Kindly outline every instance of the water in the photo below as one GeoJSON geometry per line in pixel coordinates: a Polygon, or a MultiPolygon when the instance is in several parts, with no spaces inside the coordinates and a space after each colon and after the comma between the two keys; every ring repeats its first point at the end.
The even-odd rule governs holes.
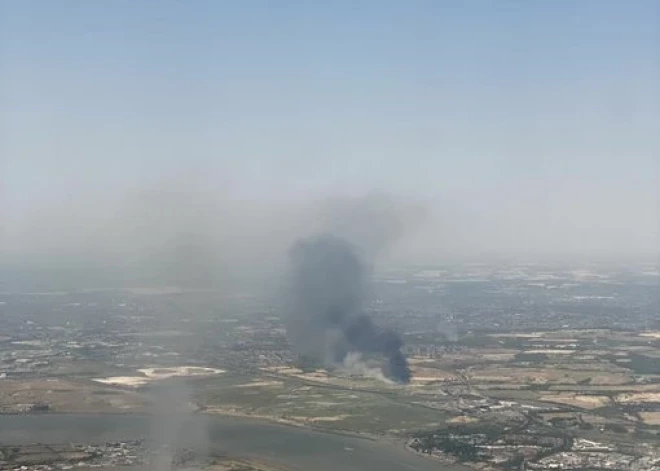
{"type": "MultiPolygon", "coordinates": [[[[238,419],[213,416],[191,416],[178,426],[177,443],[180,447],[202,448],[215,453],[224,453],[239,457],[259,459],[290,467],[302,471],[335,471],[339,469],[347,471],[466,471],[464,467],[447,465],[408,452],[399,444],[328,433],[246,419],[238,419]]],[[[110,441],[127,440],[148,437],[154,419],[141,415],[67,415],[46,414],[42,415],[10,415],[0,416],[0,444],[43,443],[102,443],[110,441]]]]}

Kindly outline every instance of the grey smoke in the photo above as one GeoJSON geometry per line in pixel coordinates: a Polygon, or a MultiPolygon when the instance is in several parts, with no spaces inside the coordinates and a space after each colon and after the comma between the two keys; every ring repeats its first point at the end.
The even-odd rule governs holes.
{"type": "Polygon", "coordinates": [[[186,410],[187,403],[190,399],[190,392],[188,386],[182,381],[172,381],[166,385],[160,386],[154,390],[154,401],[151,413],[151,427],[148,439],[150,444],[156,452],[155,459],[152,465],[153,471],[171,471],[172,463],[176,449],[181,441],[184,425],[189,418],[190,411],[186,410]]]}
{"type": "Polygon", "coordinates": [[[373,378],[386,383],[392,383],[394,382],[385,376],[380,368],[371,367],[363,360],[361,352],[349,352],[344,359],[342,363],[342,368],[346,370],[347,372],[357,374],[366,377],[373,378]]]}
{"type": "Polygon", "coordinates": [[[355,197],[337,197],[326,200],[314,209],[317,213],[313,216],[317,223],[317,233],[329,233],[347,240],[359,248],[361,256],[370,261],[387,254],[405,235],[410,235],[412,229],[418,228],[428,215],[428,209],[419,203],[405,200],[384,192],[371,192],[364,195],[355,197]]]}
{"type": "Polygon", "coordinates": [[[326,364],[346,365],[355,359],[354,353],[381,355],[388,360],[385,376],[397,382],[406,383],[410,380],[410,373],[405,357],[401,351],[403,343],[399,335],[393,331],[379,326],[364,312],[365,295],[367,286],[367,273],[355,247],[345,240],[330,234],[324,234],[297,241],[290,250],[292,269],[291,289],[292,305],[287,327],[291,341],[300,354],[326,364]]]}

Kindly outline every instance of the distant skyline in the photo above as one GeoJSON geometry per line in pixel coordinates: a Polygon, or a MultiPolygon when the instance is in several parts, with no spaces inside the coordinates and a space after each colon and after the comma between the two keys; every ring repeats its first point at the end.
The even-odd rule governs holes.
{"type": "Polygon", "coordinates": [[[424,207],[427,219],[401,241],[398,259],[414,261],[481,254],[621,256],[658,253],[660,245],[660,139],[660,3],[654,0],[612,1],[364,1],[360,2],[72,1],[0,1],[0,237],[0,259],[20,260],[25,254],[86,256],[101,251],[108,258],[124,256],[132,231],[116,215],[145,188],[171,189],[185,200],[174,217],[168,204],[157,205],[164,221],[194,212],[195,232],[231,226],[219,240],[232,255],[282,249],[302,225],[299,208],[334,198],[381,192],[424,207]],[[214,202],[198,215],[200,200],[214,202]]]}

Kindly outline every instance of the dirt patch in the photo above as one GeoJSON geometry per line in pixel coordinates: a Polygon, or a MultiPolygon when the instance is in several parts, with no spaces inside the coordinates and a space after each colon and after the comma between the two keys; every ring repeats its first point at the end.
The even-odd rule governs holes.
{"type": "Polygon", "coordinates": [[[486,354],[483,354],[482,357],[484,361],[501,362],[506,362],[511,361],[515,359],[516,355],[515,353],[490,353],[486,354]]]}
{"type": "Polygon", "coordinates": [[[616,396],[616,401],[622,403],[633,403],[656,402],[660,402],[660,392],[641,392],[639,393],[626,393],[616,396]]]}
{"type": "Polygon", "coordinates": [[[448,423],[457,424],[462,424],[473,423],[478,421],[478,419],[472,417],[466,416],[458,416],[453,418],[449,420],[448,419],[448,423]]]}
{"type": "Polygon", "coordinates": [[[412,381],[417,382],[424,382],[441,381],[451,379],[455,376],[454,375],[445,371],[438,369],[430,368],[412,367],[412,381]]]}
{"type": "Polygon", "coordinates": [[[568,355],[572,354],[576,352],[575,350],[571,350],[565,349],[567,350],[557,349],[533,349],[529,350],[526,350],[522,353],[529,354],[536,354],[559,355],[568,355]]]}
{"type": "Polygon", "coordinates": [[[594,395],[557,394],[544,394],[539,397],[539,400],[547,402],[551,402],[569,405],[587,409],[594,409],[602,407],[609,404],[611,402],[608,396],[594,395]]]}
{"type": "Polygon", "coordinates": [[[204,367],[190,366],[180,366],[176,367],[159,367],[139,369],[138,371],[142,373],[147,377],[155,380],[168,379],[174,377],[208,376],[225,373],[225,370],[204,367]]]}
{"type": "Polygon", "coordinates": [[[339,414],[341,415],[329,416],[309,417],[299,416],[295,416],[291,417],[292,419],[303,423],[307,422],[311,423],[322,422],[335,422],[343,420],[352,416],[344,414],[339,414]]]}
{"type": "Polygon", "coordinates": [[[639,334],[639,336],[652,338],[656,339],[660,339],[660,331],[653,331],[649,332],[644,332],[639,334]]]}
{"type": "Polygon", "coordinates": [[[212,376],[226,372],[219,369],[190,366],[180,366],[178,367],[161,367],[145,368],[136,370],[143,376],[115,376],[103,378],[94,378],[93,381],[103,384],[131,387],[139,387],[148,384],[149,382],[167,379],[175,377],[189,377],[212,376]]]}
{"type": "Polygon", "coordinates": [[[640,412],[639,414],[645,424],[650,425],[660,425],[660,412],[640,412]]]}
{"type": "Polygon", "coordinates": [[[264,387],[283,387],[283,381],[271,380],[273,381],[254,381],[250,383],[240,384],[234,387],[241,388],[264,387]]]}
{"type": "Polygon", "coordinates": [[[149,379],[145,377],[141,376],[114,376],[116,377],[98,378],[93,379],[93,381],[103,384],[120,386],[133,387],[137,387],[142,386],[148,383],[149,379]]]}

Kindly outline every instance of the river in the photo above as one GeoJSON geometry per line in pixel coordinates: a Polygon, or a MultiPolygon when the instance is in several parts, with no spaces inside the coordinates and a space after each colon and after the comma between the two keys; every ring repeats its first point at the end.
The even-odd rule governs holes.
{"type": "MultiPolygon", "coordinates": [[[[179,446],[202,447],[216,453],[228,453],[237,457],[259,459],[272,462],[300,471],[440,471],[466,471],[462,466],[449,466],[434,460],[419,456],[405,450],[402,445],[384,440],[376,440],[323,432],[247,419],[197,415],[189,416],[182,422],[170,427],[169,435],[179,446]]],[[[164,425],[145,415],[80,415],[37,414],[31,415],[0,415],[0,444],[36,443],[64,443],[69,442],[92,443],[143,438],[155,433],[162,435],[164,425]]]]}

